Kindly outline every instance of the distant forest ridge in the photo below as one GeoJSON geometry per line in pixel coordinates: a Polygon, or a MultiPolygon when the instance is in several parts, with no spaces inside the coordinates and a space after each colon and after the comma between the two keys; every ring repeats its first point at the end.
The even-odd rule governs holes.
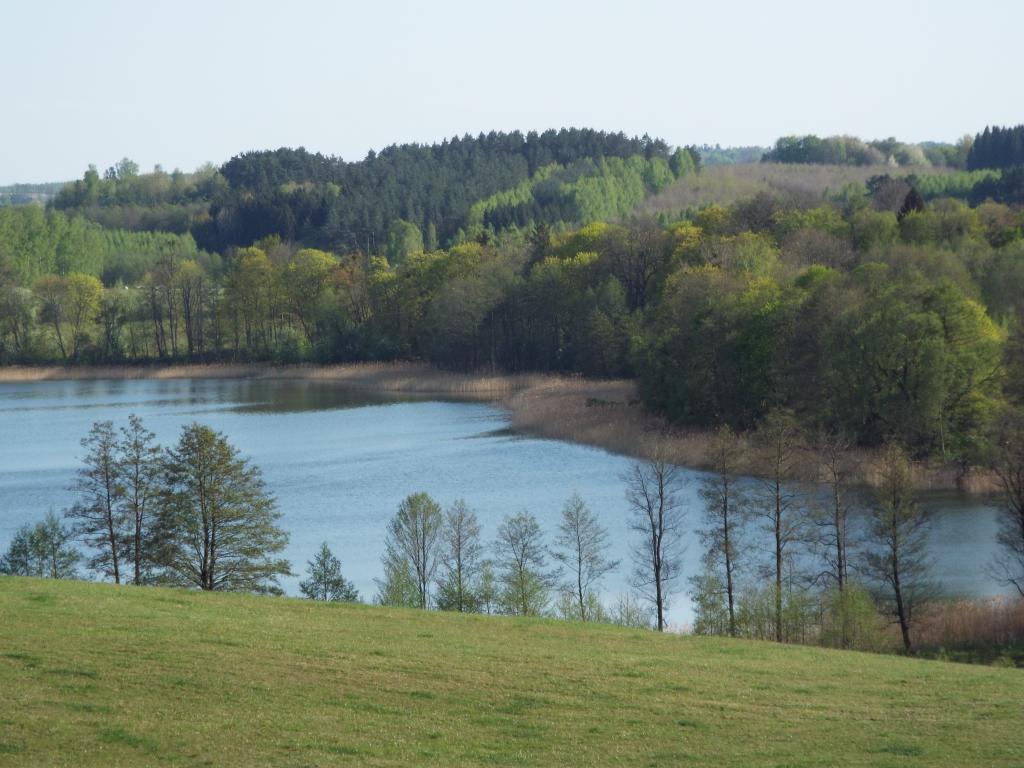
{"type": "Polygon", "coordinates": [[[700,157],[695,149],[672,149],[664,140],[584,129],[564,129],[533,133],[493,133],[451,139],[435,145],[393,145],[354,163],[300,148],[247,152],[236,156],[218,168],[206,167],[192,174],[157,172],[139,175],[137,165],[126,159],[101,175],[91,167],[82,179],[64,187],[52,202],[54,209],[80,214],[109,228],[162,230],[179,234],[190,233],[201,248],[213,251],[250,244],[269,235],[333,250],[379,251],[397,220],[416,226],[428,249],[463,241],[472,205],[490,199],[487,214],[498,226],[521,225],[535,221],[580,223],[627,214],[643,197],[696,168],[700,157]]]}
{"type": "MultiPolygon", "coordinates": [[[[288,148],[240,153],[218,168],[209,164],[192,173],[155,171],[145,174],[128,158],[100,173],[91,165],[81,180],[65,184],[23,184],[0,188],[0,206],[38,202],[101,224],[105,228],[190,234],[202,250],[215,251],[244,246],[270,235],[330,250],[382,252],[397,221],[414,225],[427,248],[448,246],[510,227],[564,223],[571,226],[624,217],[646,196],[656,193],[680,175],[704,166],[770,163],[900,167],[915,169],[1009,169],[1024,163],[1024,125],[1011,128],[987,127],[974,138],[966,136],[954,143],[905,143],[892,138],[866,141],[850,136],[785,136],[771,148],[703,146],[674,149],[662,139],[585,129],[571,129],[467,135],[432,144],[392,145],[352,163],[335,156],[288,148]]],[[[977,195],[1010,202],[1017,198],[1015,178],[1005,185],[987,175],[977,195]]],[[[969,177],[960,186],[974,187],[981,177],[969,177]]]]}

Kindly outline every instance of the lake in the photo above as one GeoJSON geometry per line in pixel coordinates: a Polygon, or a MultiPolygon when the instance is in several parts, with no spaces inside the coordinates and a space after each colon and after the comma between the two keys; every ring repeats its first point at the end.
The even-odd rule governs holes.
{"type": "MultiPolygon", "coordinates": [[[[387,522],[405,495],[426,490],[445,507],[461,497],[477,512],[486,538],[491,541],[503,516],[526,509],[533,513],[551,539],[563,502],[577,491],[608,529],[621,568],[605,579],[604,591],[609,598],[628,589],[629,533],[622,475],[631,459],[590,447],[514,434],[504,413],[490,405],[375,396],[330,383],[287,380],[182,379],[73,381],[0,384],[0,551],[5,551],[17,527],[40,519],[49,509],[60,512],[74,501],[69,487],[83,452],[79,443],[94,421],[112,419],[119,428],[131,413],[138,414],[164,445],[175,442],[182,425],[196,420],[225,433],[230,442],[262,469],[267,487],[276,497],[290,541],[285,554],[299,574],[322,540],[326,540],[366,601],[374,596],[387,522]]],[[[927,494],[922,501],[932,518],[930,543],[936,577],[949,593],[967,596],[999,595],[1001,587],[984,573],[995,547],[996,511],[976,498],[953,494],[927,494]]],[[[698,472],[687,470],[690,526],[699,526],[698,472]]],[[[669,614],[674,624],[685,624],[692,618],[688,598],[678,595],[669,614]]],[[[695,535],[688,537],[687,574],[698,570],[701,549],[695,535]]],[[[298,576],[281,582],[289,594],[298,594],[298,576]]]]}

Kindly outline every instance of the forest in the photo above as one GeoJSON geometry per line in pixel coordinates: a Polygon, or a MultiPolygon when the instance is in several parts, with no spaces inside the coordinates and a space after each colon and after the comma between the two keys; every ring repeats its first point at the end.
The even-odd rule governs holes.
{"type": "Polygon", "coordinates": [[[129,160],[63,188],[47,209],[34,205],[0,208],[0,360],[3,364],[252,361],[287,363],[417,359],[455,370],[543,371],[638,379],[644,403],[680,426],[752,430],[777,408],[794,411],[806,430],[846,434],[863,447],[898,440],[916,457],[935,457],[967,467],[981,458],[990,429],[1005,408],[1024,400],[1024,238],[1021,209],[995,195],[977,201],[977,188],[1001,187],[1020,195],[1022,171],[1010,164],[1022,129],[987,130],[938,154],[897,142],[843,143],[910,157],[913,173],[879,173],[817,196],[762,193],[731,203],[646,215],[637,207],[646,197],[704,173],[697,148],[671,148],[662,140],[586,131],[480,135],[433,146],[391,147],[354,164],[300,150],[248,153],[192,174],[143,173],[129,160]]]}

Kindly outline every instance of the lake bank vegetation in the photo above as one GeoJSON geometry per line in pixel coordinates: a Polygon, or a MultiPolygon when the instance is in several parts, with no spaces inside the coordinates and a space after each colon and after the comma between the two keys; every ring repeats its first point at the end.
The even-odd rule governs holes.
{"type": "MultiPolygon", "coordinates": [[[[914,457],[968,484],[970,469],[983,466],[989,430],[1020,397],[1024,268],[1020,208],[996,193],[981,202],[956,181],[957,174],[1010,174],[1013,168],[991,131],[936,158],[895,143],[888,148],[895,170],[801,195],[774,189],[732,202],[631,216],[649,195],[703,178],[699,152],[650,139],[572,131],[535,136],[493,135],[432,148],[397,148],[356,164],[285,150],[241,156],[199,179],[142,174],[128,162],[67,187],[47,211],[32,206],[0,209],[0,361],[11,364],[115,365],[141,363],[322,363],[418,360],[452,371],[571,375],[638,382],[637,401],[676,430],[713,431],[721,424],[751,432],[773,409],[793,410],[805,431],[847,434],[866,451],[895,439],[914,457]],[[367,242],[330,236],[329,212],[358,210],[353,190],[315,210],[302,208],[348,174],[419,174],[439,163],[454,186],[454,168],[472,155],[482,185],[441,207],[402,218],[418,191],[404,205],[383,205],[367,242]],[[198,224],[151,232],[149,222],[104,229],[89,211],[155,211],[174,195],[218,205],[215,236],[204,239],[198,224]],[[249,219],[239,211],[256,200],[261,216],[249,219]]],[[[854,168],[795,162],[788,154],[781,168],[854,168]]]]}
{"type": "MultiPolygon", "coordinates": [[[[816,445],[817,486],[807,484],[804,439],[792,414],[776,413],[758,429],[749,447],[725,426],[711,440],[709,471],[694,479],[661,455],[633,463],[621,479],[633,538],[629,564],[611,558],[607,530],[587,506],[585,488],[566,499],[556,531],[544,531],[528,509],[505,517],[496,531],[484,532],[470,503],[458,499],[446,511],[425,491],[409,494],[388,523],[375,601],[378,605],[471,613],[536,616],[667,630],[669,608],[685,593],[695,605],[693,633],[1004,664],[1024,664],[1024,442],[1014,442],[997,465],[1003,484],[998,553],[986,567],[1017,595],[987,600],[952,600],[936,586],[928,546],[928,514],[913,487],[908,459],[901,447],[890,445],[876,467],[880,480],[872,491],[865,488],[849,443],[829,439],[816,445]],[[632,590],[609,602],[600,585],[608,574],[625,567],[632,590]],[[758,451],[771,471],[759,479],[741,476],[746,450],[758,451]],[[703,552],[689,551],[685,534],[696,524],[703,552]],[[696,576],[683,580],[696,561],[701,562],[696,576]],[[697,495],[686,493],[689,483],[699,483],[697,495]]],[[[118,430],[108,421],[96,422],[82,442],[83,464],[72,487],[77,499],[64,513],[66,525],[54,514],[20,528],[0,561],[0,574],[69,580],[85,573],[120,584],[186,586],[206,591],[237,591],[282,594],[277,578],[292,575],[291,564],[277,556],[287,543],[273,495],[265,490],[258,468],[238,455],[225,436],[197,423],[185,426],[176,444],[164,449],[136,416],[118,430]]],[[[352,602],[360,599],[326,540],[312,557],[300,591],[311,599],[352,602]]]]}

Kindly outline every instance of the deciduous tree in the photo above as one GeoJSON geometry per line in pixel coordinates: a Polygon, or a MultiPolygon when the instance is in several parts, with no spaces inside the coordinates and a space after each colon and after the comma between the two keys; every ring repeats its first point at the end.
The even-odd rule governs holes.
{"type": "Polygon", "coordinates": [[[289,536],[276,525],[280,517],[273,498],[265,489],[259,469],[241,457],[224,435],[196,422],[183,428],[178,444],[164,452],[158,534],[158,560],[171,581],[195,586],[203,590],[229,590],[280,593],[277,577],[290,574],[289,562],[275,557],[285,546],[289,536]]]}
{"type": "Polygon", "coordinates": [[[653,605],[658,631],[663,631],[667,625],[666,614],[670,597],[682,572],[684,520],[686,511],[680,493],[683,483],[683,477],[680,469],[663,458],[658,458],[633,464],[625,476],[626,498],[630,513],[629,526],[639,537],[633,548],[633,586],[653,605]]]}
{"type": "Polygon", "coordinates": [[[620,561],[609,558],[608,553],[610,545],[607,539],[607,532],[598,519],[588,508],[580,495],[576,492],[564,504],[556,535],[554,557],[568,570],[569,580],[565,586],[572,596],[575,607],[575,618],[584,621],[593,621],[594,605],[599,606],[595,587],[606,574],[618,567],[620,561]]]}

